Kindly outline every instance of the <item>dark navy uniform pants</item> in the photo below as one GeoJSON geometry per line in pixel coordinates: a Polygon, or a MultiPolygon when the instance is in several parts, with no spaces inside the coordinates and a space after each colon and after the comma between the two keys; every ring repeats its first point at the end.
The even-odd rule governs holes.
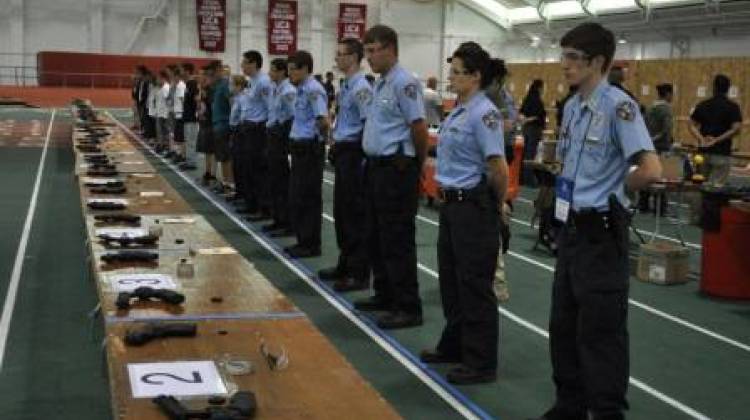
{"type": "Polygon", "coordinates": [[[367,262],[367,250],[365,246],[365,195],[363,177],[364,179],[364,156],[360,141],[354,142],[339,142],[334,145],[335,184],[334,189],[334,207],[335,229],[337,242],[340,252],[338,262],[339,270],[357,279],[362,280],[369,278],[369,266],[367,262]]]}
{"type": "Polygon", "coordinates": [[[316,139],[307,139],[299,141],[290,141],[290,148],[292,159],[289,192],[289,202],[290,218],[297,237],[297,244],[303,247],[315,250],[319,250],[321,245],[322,203],[322,183],[324,163],[324,144],[316,139]]]}
{"type": "Polygon", "coordinates": [[[366,206],[366,229],[368,254],[373,273],[373,286],[376,296],[391,304],[392,310],[421,315],[422,311],[417,276],[417,265],[415,235],[415,221],[418,205],[419,169],[415,159],[404,156],[369,157],[365,174],[366,206]]]}
{"type": "Polygon", "coordinates": [[[617,222],[605,213],[596,213],[586,216],[573,215],[561,234],[553,286],[550,328],[550,345],[554,380],[557,390],[557,406],[569,412],[591,412],[595,418],[618,418],[627,407],[625,396],[629,378],[629,342],[627,324],[629,267],[627,222],[617,222]]]}
{"type": "Polygon", "coordinates": [[[285,123],[275,125],[268,130],[268,153],[267,153],[269,201],[274,222],[279,225],[289,225],[288,208],[290,164],[289,166],[289,134],[291,127],[291,120],[285,123]]]}
{"type": "Polygon", "coordinates": [[[474,197],[460,201],[446,200],[441,207],[438,246],[439,280],[443,311],[446,322],[437,350],[444,355],[460,359],[464,365],[480,371],[497,371],[499,329],[499,316],[497,308],[497,300],[492,287],[500,245],[500,219],[497,202],[485,185],[474,189],[477,193],[474,197]]]}

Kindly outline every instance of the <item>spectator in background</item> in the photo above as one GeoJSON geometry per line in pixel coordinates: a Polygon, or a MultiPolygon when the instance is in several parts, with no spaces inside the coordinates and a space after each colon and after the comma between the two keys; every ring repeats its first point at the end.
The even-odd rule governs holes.
{"type": "Polygon", "coordinates": [[[139,105],[139,93],[140,87],[143,81],[144,75],[141,69],[142,66],[138,65],[140,66],[136,66],[135,71],[132,82],[131,93],[131,98],[133,102],[132,110],[133,114],[133,124],[131,128],[135,130],[139,130],[140,128],[141,115],[139,105]]]}
{"type": "Polygon", "coordinates": [[[561,99],[556,102],[556,124],[558,133],[559,135],[561,124],[562,126],[563,112],[566,104],[568,100],[576,94],[578,90],[578,86],[570,85],[567,95],[561,99]]]}
{"type": "Polygon", "coordinates": [[[442,97],[437,91],[437,78],[432,76],[427,79],[426,89],[424,89],[424,101],[426,117],[426,121],[429,127],[433,127],[435,128],[439,126],[443,117],[443,110],[442,97]]]}
{"type": "Polygon", "coordinates": [[[145,132],[147,123],[146,122],[148,114],[147,106],[149,90],[151,82],[150,80],[152,76],[147,67],[140,65],[139,69],[141,76],[136,87],[136,105],[137,119],[141,132],[145,132]]]}
{"type": "Polygon", "coordinates": [[[199,124],[199,128],[198,139],[196,147],[196,152],[204,154],[204,173],[201,179],[202,185],[208,186],[216,179],[214,175],[215,164],[212,119],[212,102],[213,94],[211,87],[213,80],[213,69],[220,67],[220,63],[213,62],[202,68],[202,74],[199,81],[199,99],[197,103],[197,117],[199,124]]]}
{"type": "MultiPolygon", "coordinates": [[[[673,88],[671,84],[661,84],[656,87],[658,98],[645,114],[645,122],[654,144],[655,149],[657,153],[662,154],[670,151],[672,146],[673,113],[671,104],[673,96],[673,88]]],[[[650,195],[647,190],[639,192],[639,211],[646,212],[650,210],[649,203],[650,195]]],[[[667,204],[666,195],[662,192],[658,201],[660,205],[659,216],[666,216],[667,204]]]]}
{"type": "Polygon", "coordinates": [[[196,169],[196,152],[199,127],[197,117],[197,104],[199,93],[198,83],[195,77],[195,68],[192,63],[186,62],[181,65],[185,84],[185,91],[183,107],[183,119],[185,139],[185,162],[179,165],[181,170],[192,170],[196,169]]]}
{"type": "Polygon", "coordinates": [[[156,150],[157,153],[164,153],[167,151],[169,143],[169,129],[168,125],[169,111],[167,101],[170,89],[170,76],[166,69],[159,72],[159,88],[155,98],[156,118],[156,137],[157,141],[156,150]]]}
{"type": "Polygon", "coordinates": [[[732,141],[733,137],[741,131],[742,115],[739,105],[727,97],[731,84],[730,78],[722,74],[715,76],[713,84],[713,97],[703,101],[696,106],[690,117],[692,123],[689,128],[690,132],[698,142],[699,150],[706,155],[705,163],[703,167],[708,182],[719,187],[726,183],[730,172],[732,141]]]}
{"type": "Polygon", "coordinates": [[[332,107],[336,97],[336,90],[334,84],[334,76],[333,72],[328,71],[330,72],[326,72],[326,80],[323,84],[324,88],[326,92],[328,102],[328,109],[330,110],[332,107]]]}
{"type": "Polygon", "coordinates": [[[181,67],[175,66],[173,69],[174,88],[173,105],[174,120],[173,118],[173,134],[174,150],[173,163],[180,164],[185,162],[185,141],[183,117],[185,96],[186,92],[186,86],[182,72],[181,67]]]}
{"type": "MultiPolygon", "coordinates": [[[[538,145],[542,138],[543,131],[546,124],[546,112],[542,97],[544,84],[541,79],[535,79],[530,86],[527,94],[522,104],[520,111],[520,118],[522,125],[524,140],[524,160],[532,160],[536,157],[538,145]]],[[[522,172],[522,177],[521,181],[524,185],[531,186],[536,186],[536,181],[532,170],[528,168],[524,168],[522,172]]]]}
{"type": "Polygon", "coordinates": [[[149,72],[147,77],[148,87],[146,103],[146,114],[144,130],[144,136],[148,144],[154,143],[157,137],[156,129],[157,121],[157,94],[159,90],[159,86],[157,78],[154,74],[149,72]]]}
{"type": "Polygon", "coordinates": [[[616,87],[627,94],[629,96],[636,102],[638,102],[637,98],[627,89],[623,85],[625,78],[625,70],[620,66],[612,66],[609,73],[608,78],[610,85],[616,87]]]}
{"type": "Polygon", "coordinates": [[[231,107],[231,95],[228,77],[224,75],[228,66],[223,67],[219,64],[209,67],[207,75],[211,80],[211,89],[212,95],[211,100],[212,134],[214,150],[214,156],[221,168],[221,179],[213,190],[220,195],[229,192],[232,181],[232,171],[229,138],[229,119],[231,107]]]}

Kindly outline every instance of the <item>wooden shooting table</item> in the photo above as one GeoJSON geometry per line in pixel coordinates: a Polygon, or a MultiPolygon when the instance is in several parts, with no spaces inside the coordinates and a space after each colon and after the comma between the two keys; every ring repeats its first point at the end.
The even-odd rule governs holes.
{"type": "MultiPolygon", "coordinates": [[[[113,416],[117,419],[158,420],[166,418],[148,398],[140,399],[133,398],[127,367],[129,363],[168,361],[211,360],[217,361],[228,354],[233,358],[252,362],[254,373],[242,376],[222,375],[238,389],[255,392],[258,405],[256,419],[395,419],[400,417],[394,410],[357,372],[317,330],[307,318],[281,320],[212,320],[199,322],[197,336],[193,338],[167,338],[148,343],[140,347],[127,347],[123,340],[126,331],[141,324],[121,323],[110,325],[107,332],[107,357],[112,393],[113,416]],[[285,348],[289,361],[288,367],[283,370],[272,370],[259,350],[261,338],[273,349],[285,348]]],[[[191,407],[206,407],[205,400],[193,401],[191,407]]]]}

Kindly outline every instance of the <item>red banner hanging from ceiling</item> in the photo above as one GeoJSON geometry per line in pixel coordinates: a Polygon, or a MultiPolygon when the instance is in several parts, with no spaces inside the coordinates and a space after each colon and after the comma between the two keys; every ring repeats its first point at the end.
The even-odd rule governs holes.
{"type": "Polygon", "coordinates": [[[366,21],[367,5],[361,4],[340,3],[339,8],[338,31],[338,41],[348,38],[362,39],[364,35],[366,26],[366,21]]]}
{"type": "Polygon", "coordinates": [[[199,46],[201,50],[212,52],[225,52],[226,26],[226,0],[196,0],[196,10],[199,46]]]}
{"type": "Polygon", "coordinates": [[[268,53],[272,55],[288,55],[296,52],[297,46],[297,24],[298,14],[297,1],[289,0],[269,0],[268,7],[268,53]]]}

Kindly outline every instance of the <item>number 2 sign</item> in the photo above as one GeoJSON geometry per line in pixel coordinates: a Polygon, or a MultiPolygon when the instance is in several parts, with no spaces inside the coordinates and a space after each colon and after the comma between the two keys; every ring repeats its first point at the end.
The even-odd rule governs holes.
{"type": "Polygon", "coordinates": [[[131,385],[132,394],[134,398],[149,398],[161,395],[184,396],[227,395],[227,389],[213,361],[181,361],[179,362],[153,363],[142,363],[128,364],[127,368],[131,385]]]}
{"type": "Polygon", "coordinates": [[[177,286],[171,276],[162,274],[122,274],[118,275],[114,275],[109,278],[110,283],[115,292],[133,292],[136,288],[144,286],[155,288],[175,290],[177,286]]]}

